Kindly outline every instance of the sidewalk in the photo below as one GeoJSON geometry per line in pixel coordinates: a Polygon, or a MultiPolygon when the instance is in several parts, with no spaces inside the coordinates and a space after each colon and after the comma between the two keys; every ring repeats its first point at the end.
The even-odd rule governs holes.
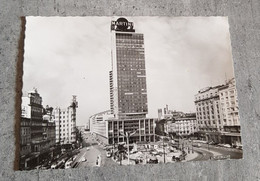
{"type": "Polygon", "coordinates": [[[198,157],[199,156],[199,152],[198,154],[195,150],[194,153],[188,153],[185,159],[186,160],[181,161],[184,162],[190,161],[198,157]]]}

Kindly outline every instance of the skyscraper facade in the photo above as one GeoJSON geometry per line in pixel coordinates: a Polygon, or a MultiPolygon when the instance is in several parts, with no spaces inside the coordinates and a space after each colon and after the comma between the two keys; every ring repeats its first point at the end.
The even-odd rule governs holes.
{"type": "Polygon", "coordinates": [[[147,99],[146,76],[145,64],[144,43],[144,35],[140,33],[136,33],[133,26],[133,22],[129,22],[124,18],[120,18],[116,21],[112,21],[111,26],[111,39],[112,47],[111,51],[112,61],[112,71],[110,71],[110,89],[111,111],[115,116],[117,118],[131,118],[136,117],[141,118],[145,118],[148,112],[147,99]]]}
{"type": "Polygon", "coordinates": [[[110,107],[109,116],[102,114],[93,115],[90,120],[94,120],[90,124],[90,131],[96,135],[99,139],[108,144],[114,144],[126,141],[125,133],[132,133],[128,143],[145,142],[153,142],[155,139],[155,119],[147,118],[145,117],[148,112],[146,78],[145,60],[144,43],[144,35],[141,33],[136,33],[132,22],[128,22],[125,18],[120,18],[111,22],[111,49],[112,69],[109,73],[110,93],[110,107]]]}

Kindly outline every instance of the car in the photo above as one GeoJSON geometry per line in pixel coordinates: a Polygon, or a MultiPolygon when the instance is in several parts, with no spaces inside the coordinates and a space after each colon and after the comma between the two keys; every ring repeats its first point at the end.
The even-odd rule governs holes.
{"type": "Polygon", "coordinates": [[[91,148],[87,147],[86,150],[89,151],[90,149],[91,148]]]}
{"type": "Polygon", "coordinates": [[[57,163],[51,165],[51,169],[56,169],[57,165],[57,163]]]}
{"type": "Polygon", "coordinates": [[[84,157],[82,157],[81,161],[84,162],[86,162],[88,160],[84,157]]]}
{"type": "Polygon", "coordinates": [[[231,145],[229,144],[224,144],[223,147],[230,148],[231,148],[231,145]]]}
{"type": "Polygon", "coordinates": [[[243,149],[243,145],[241,145],[237,146],[238,149],[242,150],[243,149]]]}
{"type": "Polygon", "coordinates": [[[153,157],[149,159],[148,163],[151,164],[158,164],[158,159],[155,157],[153,157]]]}
{"type": "Polygon", "coordinates": [[[71,160],[70,160],[66,162],[65,165],[65,169],[71,168],[72,166],[73,161],[71,160]]]}
{"type": "Polygon", "coordinates": [[[207,144],[212,145],[216,144],[215,143],[214,141],[211,141],[207,144]]]}
{"type": "Polygon", "coordinates": [[[113,154],[109,151],[107,151],[106,154],[107,158],[110,158],[112,155],[113,154]]]}
{"type": "Polygon", "coordinates": [[[201,147],[201,144],[199,143],[193,143],[193,146],[196,147],[201,147]]]}

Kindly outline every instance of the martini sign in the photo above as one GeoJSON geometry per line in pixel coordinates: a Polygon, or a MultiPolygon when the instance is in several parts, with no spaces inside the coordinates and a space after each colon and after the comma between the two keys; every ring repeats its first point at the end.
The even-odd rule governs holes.
{"type": "Polygon", "coordinates": [[[133,26],[133,22],[128,22],[128,20],[124,18],[119,18],[115,21],[112,21],[111,24],[111,30],[122,31],[134,31],[133,26]]]}

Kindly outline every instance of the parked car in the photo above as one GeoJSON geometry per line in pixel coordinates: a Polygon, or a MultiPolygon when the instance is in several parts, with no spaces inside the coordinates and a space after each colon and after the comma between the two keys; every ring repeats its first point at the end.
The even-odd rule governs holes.
{"type": "Polygon", "coordinates": [[[241,145],[237,146],[238,149],[242,150],[243,149],[243,145],[241,145]]]}
{"type": "Polygon", "coordinates": [[[148,163],[151,164],[158,164],[158,159],[155,157],[153,157],[149,159],[148,163]]]}
{"type": "Polygon", "coordinates": [[[81,160],[82,162],[86,162],[88,160],[83,156],[81,160]]]}
{"type": "Polygon", "coordinates": [[[111,151],[107,151],[106,154],[107,158],[110,158],[112,155],[111,151]]]}
{"type": "Polygon", "coordinates": [[[72,166],[72,162],[74,161],[70,160],[66,162],[65,165],[65,169],[73,167],[72,166]]]}
{"type": "Polygon", "coordinates": [[[201,147],[201,144],[199,143],[193,143],[193,146],[196,147],[201,147]]]}
{"type": "Polygon", "coordinates": [[[223,146],[227,148],[231,148],[231,145],[229,144],[224,144],[223,146]]]}

